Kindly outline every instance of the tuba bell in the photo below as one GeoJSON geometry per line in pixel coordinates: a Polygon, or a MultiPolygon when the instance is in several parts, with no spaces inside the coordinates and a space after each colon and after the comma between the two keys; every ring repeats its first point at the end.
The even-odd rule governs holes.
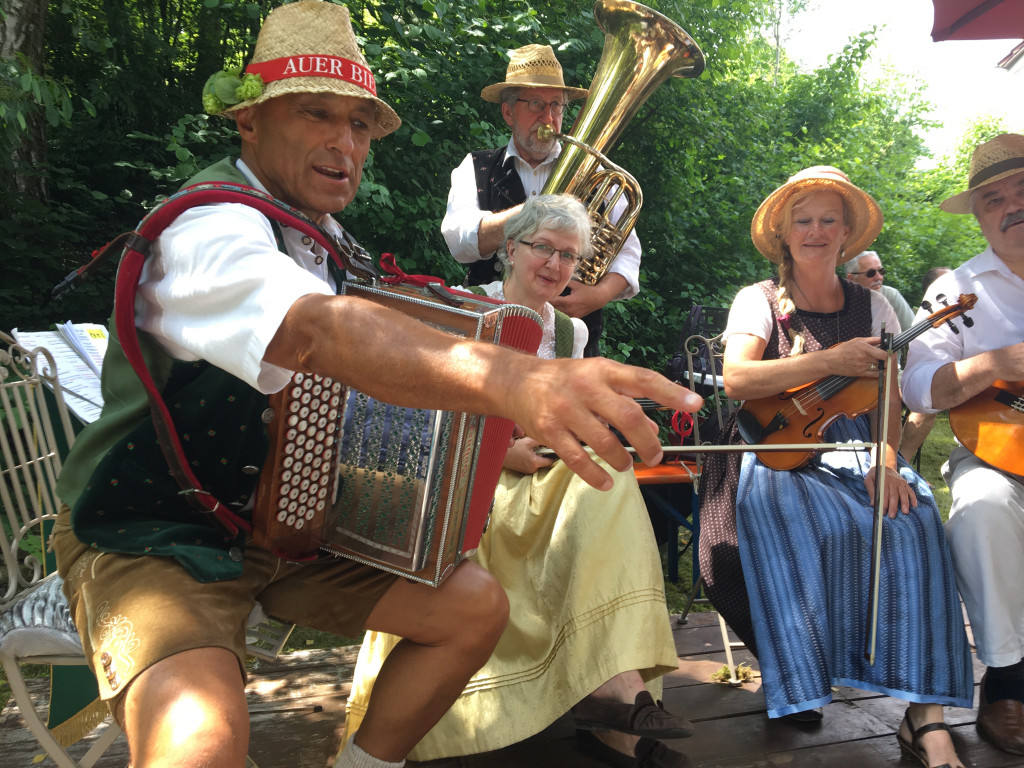
{"type": "Polygon", "coordinates": [[[601,153],[613,144],[647,98],[670,76],[697,77],[704,71],[705,62],[702,50],[683,29],[660,13],[631,0],[598,0],[593,10],[599,28],[606,33],[603,51],[586,101],[568,134],[558,134],[549,126],[542,126],[538,134],[543,141],[555,137],[563,143],[563,150],[542,193],[570,193],[585,202],[593,224],[592,235],[593,255],[578,265],[574,277],[591,286],[605,274],[636,222],[643,200],[642,191],[636,179],[601,153]],[[623,196],[626,201],[626,209],[612,221],[612,210],[623,196]]]}

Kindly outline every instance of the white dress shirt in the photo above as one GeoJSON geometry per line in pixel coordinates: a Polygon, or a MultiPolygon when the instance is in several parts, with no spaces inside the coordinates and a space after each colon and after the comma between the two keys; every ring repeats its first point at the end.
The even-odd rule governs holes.
{"type": "MultiPolygon", "coordinates": [[[[905,403],[912,411],[934,413],[932,406],[932,380],[936,372],[947,363],[962,360],[984,352],[1024,341],[1024,281],[1012,272],[990,247],[951,272],[940,276],[929,288],[925,299],[931,303],[933,313],[944,306],[936,297],[943,293],[949,305],[955,304],[961,294],[973,293],[977,296],[976,306],[966,314],[974,323],[966,328],[962,318],[951,320],[960,333],[955,333],[946,322],[930,329],[910,343],[907,363],[901,383],[905,403]]],[[[930,315],[921,308],[914,321],[919,322],[930,315]]]]}
{"type": "MultiPolygon", "coordinates": [[[[452,171],[446,214],[442,222],[442,233],[453,257],[462,264],[469,264],[489,256],[481,256],[478,243],[479,226],[483,216],[493,212],[480,209],[472,154],[468,154],[459,166],[452,171]]],[[[506,152],[511,157],[528,198],[540,194],[561,152],[561,145],[556,142],[554,149],[547,159],[535,168],[523,159],[516,149],[514,140],[510,139],[506,152]]],[[[641,256],[641,245],[634,229],[627,238],[608,271],[623,276],[629,285],[614,299],[619,300],[631,298],[639,292],[639,271],[641,256]]],[[[622,197],[613,209],[612,220],[616,219],[627,204],[622,197]]]]}

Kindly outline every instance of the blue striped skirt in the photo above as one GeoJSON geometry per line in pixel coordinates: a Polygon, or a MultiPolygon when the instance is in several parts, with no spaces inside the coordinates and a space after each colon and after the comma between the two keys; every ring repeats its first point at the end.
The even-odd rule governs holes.
{"type": "MultiPolygon", "coordinates": [[[[851,686],[918,703],[932,703],[971,708],[973,693],[971,656],[941,519],[927,483],[901,460],[900,471],[917,493],[918,507],[893,519],[884,518],[875,662],[872,666],[865,657],[873,509],[862,478],[870,463],[865,451],[821,452],[809,466],[793,471],[772,471],[749,453],[743,458],[737,504],[739,542],[769,717],[778,717],[829,703],[832,686],[851,686]]],[[[870,440],[867,416],[853,421],[840,417],[826,432],[826,442],[870,440]]]]}

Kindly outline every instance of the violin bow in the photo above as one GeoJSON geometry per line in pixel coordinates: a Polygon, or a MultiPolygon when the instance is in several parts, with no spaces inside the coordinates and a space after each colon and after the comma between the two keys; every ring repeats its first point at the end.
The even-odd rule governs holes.
{"type": "MultiPolygon", "coordinates": [[[[878,613],[881,561],[881,549],[884,513],[886,465],[888,447],[889,413],[889,399],[891,395],[891,385],[888,373],[888,363],[891,355],[887,355],[879,364],[879,383],[877,429],[875,449],[875,496],[874,501],[875,513],[872,532],[871,559],[865,657],[872,666],[875,661],[875,657],[878,623],[878,613]]],[[[893,342],[892,333],[886,333],[883,323],[880,334],[881,340],[880,348],[889,351],[893,342]]]]}

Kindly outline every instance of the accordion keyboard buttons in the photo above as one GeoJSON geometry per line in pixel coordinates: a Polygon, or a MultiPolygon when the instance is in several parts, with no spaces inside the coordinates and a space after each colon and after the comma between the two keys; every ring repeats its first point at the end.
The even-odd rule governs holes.
{"type": "Polygon", "coordinates": [[[297,373],[289,385],[286,427],[284,431],[284,447],[279,472],[279,500],[276,506],[276,521],[296,530],[301,530],[306,523],[325,511],[331,479],[328,475],[334,468],[334,437],[340,417],[342,385],[330,379],[308,374],[297,373]]]}

